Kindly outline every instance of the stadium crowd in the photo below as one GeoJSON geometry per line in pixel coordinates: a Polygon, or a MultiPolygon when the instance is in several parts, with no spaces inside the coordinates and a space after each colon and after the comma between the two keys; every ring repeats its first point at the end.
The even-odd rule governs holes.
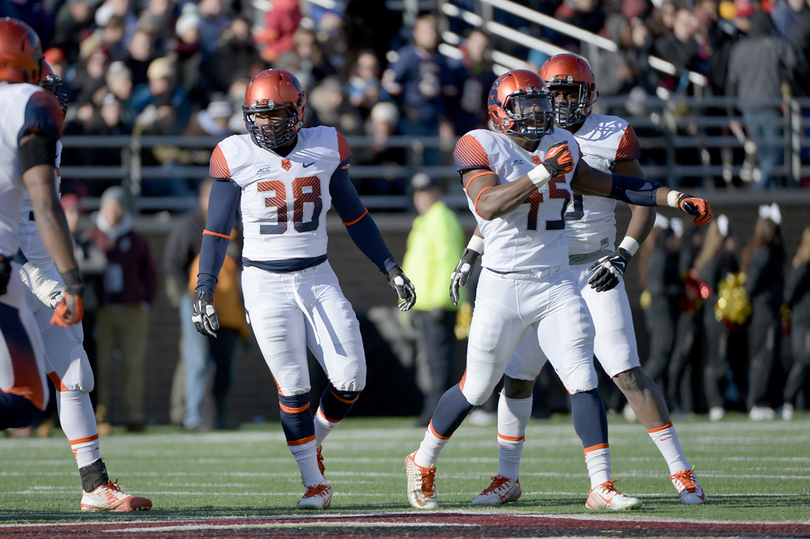
{"type": "MultiPolygon", "coordinates": [[[[48,62],[62,79],[71,104],[64,134],[115,135],[208,135],[218,137],[245,130],[241,109],[245,86],[252,75],[268,67],[290,70],[300,79],[309,95],[308,125],[335,125],[345,136],[368,135],[374,138],[372,146],[355,149],[355,164],[436,164],[443,158],[437,148],[427,148],[422,158],[386,144],[390,135],[439,136],[448,141],[486,123],[484,100],[495,75],[488,53],[491,37],[451,18],[448,29],[464,36],[458,60],[438,53],[440,21],[424,15],[410,28],[381,1],[343,0],[332,11],[298,0],[275,0],[264,14],[242,0],[50,0],[43,2],[4,2],[0,14],[26,20],[40,35],[48,62]]],[[[758,142],[781,135],[779,107],[744,104],[746,100],[810,95],[810,12],[804,0],[725,1],[615,0],[518,0],[521,4],[615,41],[618,51],[602,51],[592,59],[601,97],[632,95],[631,103],[642,103],[659,88],[686,95],[694,90],[686,69],[706,75],[711,95],[739,97],[744,121],[708,134],[732,134],[758,142]],[[650,67],[651,54],[672,63],[678,72],[666,76],[650,67]]],[[[163,146],[144,150],[143,164],[165,166],[167,179],[178,165],[207,164],[208,152],[163,146]]],[[[580,41],[496,9],[494,20],[579,54],[580,41]]],[[[772,188],[792,182],[770,170],[781,165],[782,150],[758,143],[759,168],[752,185],[772,188]]],[[[65,165],[120,165],[119,151],[69,147],[65,152],[65,165]]],[[[381,177],[355,180],[361,194],[405,194],[406,178],[381,177]]],[[[190,195],[198,182],[146,180],[143,195],[190,195]]],[[[539,67],[547,56],[504,40],[497,48],[539,67]]],[[[72,180],[66,180],[65,191],[97,196],[113,182],[72,180]]],[[[698,150],[679,153],[678,164],[701,163],[698,150]]],[[[474,0],[453,0],[461,9],[475,10],[474,0]]],[[[681,185],[700,185],[704,178],[680,178],[681,185]]],[[[661,152],[648,151],[641,162],[655,162],[661,152]]],[[[711,162],[718,164],[723,158],[712,149],[711,162]]],[[[740,174],[752,178],[754,166],[740,174]]],[[[719,186],[733,179],[715,178],[719,186]]],[[[725,108],[709,113],[727,114],[725,108]]]]}

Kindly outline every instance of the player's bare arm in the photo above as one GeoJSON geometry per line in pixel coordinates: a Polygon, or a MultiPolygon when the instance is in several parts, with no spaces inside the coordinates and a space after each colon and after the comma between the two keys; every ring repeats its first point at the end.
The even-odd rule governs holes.
{"type": "Polygon", "coordinates": [[[631,204],[646,206],[667,206],[679,209],[695,217],[694,221],[695,225],[702,225],[710,221],[712,217],[711,207],[706,200],[670,189],[652,181],[634,177],[615,174],[611,175],[592,168],[583,161],[579,161],[576,174],[571,182],[571,187],[580,194],[613,198],[631,204]]]}

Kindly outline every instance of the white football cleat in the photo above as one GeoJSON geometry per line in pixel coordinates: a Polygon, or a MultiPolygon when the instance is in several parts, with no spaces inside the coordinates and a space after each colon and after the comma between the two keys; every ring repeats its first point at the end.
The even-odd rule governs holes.
{"type": "Polygon", "coordinates": [[[407,478],[407,493],[410,504],[414,507],[420,509],[438,509],[435,487],[435,477],[436,467],[432,466],[428,468],[417,465],[414,460],[417,451],[416,450],[405,458],[405,466],[407,478]]]}
{"type": "Polygon", "coordinates": [[[681,503],[685,505],[694,505],[704,503],[706,499],[706,493],[699,483],[697,478],[692,469],[687,469],[673,474],[670,478],[672,482],[679,494],[681,503]]]}
{"type": "Polygon", "coordinates": [[[317,485],[308,486],[305,495],[296,503],[296,509],[317,510],[324,510],[330,507],[333,492],[331,486],[324,482],[317,485]]]}
{"type": "Polygon", "coordinates": [[[83,495],[81,501],[81,512],[88,512],[106,511],[117,512],[127,512],[143,510],[149,510],[152,506],[152,502],[148,499],[130,495],[122,491],[116,482],[109,481],[105,484],[99,486],[91,492],[83,491],[83,495]]]}
{"type": "Polygon", "coordinates": [[[484,490],[472,500],[472,506],[491,506],[493,507],[502,505],[506,503],[517,501],[520,497],[522,493],[519,480],[512,480],[500,475],[492,477],[492,482],[490,486],[484,490]]]}
{"type": "Polygon", "coordinates": [[[605,482],[595,488],[591,488],[586,504],[586,508],[594,510],[614,510],[614,511],[639,508],[642,504],[641,500],[637,498],[629,497],[617,491],[612,485],[619,479],[605,482]]]}

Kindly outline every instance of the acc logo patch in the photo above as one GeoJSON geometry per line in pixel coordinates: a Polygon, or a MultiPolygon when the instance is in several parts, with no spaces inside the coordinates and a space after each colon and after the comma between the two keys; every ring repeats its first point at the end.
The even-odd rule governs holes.
{"type": "Polygon", "coordinates": [[[288,159],[284,159],[281,163],[282,168],[287,171],[291,168],[291,161],[288,159]]]}

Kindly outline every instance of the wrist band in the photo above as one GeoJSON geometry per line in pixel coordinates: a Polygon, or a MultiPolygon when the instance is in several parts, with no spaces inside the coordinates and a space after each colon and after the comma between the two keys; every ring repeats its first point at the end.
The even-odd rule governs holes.
{"type": "Polygon", "coordinates": [[[667,194],[667,204],[669,207],[678,208],[678,199],[682,193],[677,191],[673,190],[667,194]]]}
{"type": "Polygon", "coordinates": [[[551,175],[547,168],[542,164],[540,164],[527,173],[528,177],[537,188],[538,190],[548,183],[551,179],[551,175]]]}
{"type": "Polygon", "coordinates": [[[468,243],[466,248],[481,254],[483,253],[484,247],[483,238],[476,235],[473,235],[468,243]]]}
{"type": "Polygon", "coordinates": [[[618,247],[627,251],[631,256],[635,255],[639,248],[639,243],[633,237],[625,236],[618,247]]]}

